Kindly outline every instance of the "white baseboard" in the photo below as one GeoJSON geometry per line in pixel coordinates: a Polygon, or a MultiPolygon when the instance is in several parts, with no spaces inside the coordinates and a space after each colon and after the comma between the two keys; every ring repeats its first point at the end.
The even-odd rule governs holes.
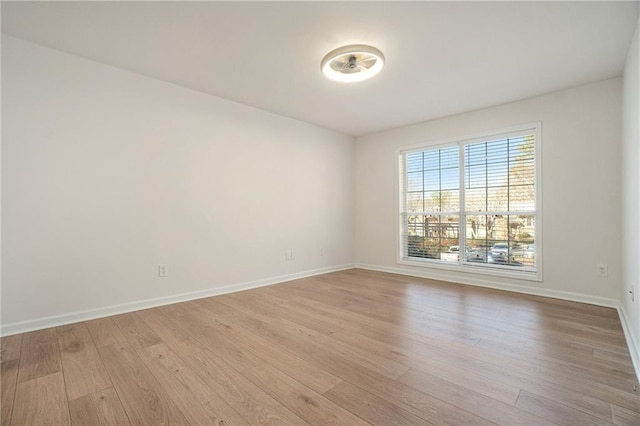
{"type": "Polygon", "coordinates": [[[363,264],[356,264],[355,267],[370,270],[424,278],[470,285],[514,292],[533,295],[566,300],[614,308],[618,308],[619,305],[618,300],[576,293],[515,284],[496,282],[482,278],[453,276],[445,273],[416,271],[412,269],[397,267],[391,267],[363,264]]]}
{"type": "Polygon", "coordinates": [[[629,316],[626,312],[623,304],[619,304],[618,311],[623,330],[629,350],[632,361],[638,381],[640,382],[640,342],[635,339],[633,333],[629,320],[629,316]]]}
{"type": "Polygon", "coordinates": [[[65,314],[6,324],[2,324],[0,331],[0,336],[6,336],[63,325],[150,308],[186,301],[230,293],[266,286],[327,273],[350,269],[354,267],[353,263],[306,271],[259,280],[240,283],[197,291],[144,300],[65,314]]]}

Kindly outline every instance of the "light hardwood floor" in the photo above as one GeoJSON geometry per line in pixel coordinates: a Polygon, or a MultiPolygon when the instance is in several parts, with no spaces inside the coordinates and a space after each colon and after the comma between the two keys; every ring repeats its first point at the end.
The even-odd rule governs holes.
{"type": "Polygon", "coordinates": [[[581,425],[593,424],[640,425],[640,395],[635,389],[636,379],[616,310],[596,306],[356,269],[256,289],[2,338],[1,425],[42,424],[66,424],[83,425],[116,424],[155,425],[159,424],[228,425],[236,424],[393,425],[541,425],[548,424],[581,425]]]}

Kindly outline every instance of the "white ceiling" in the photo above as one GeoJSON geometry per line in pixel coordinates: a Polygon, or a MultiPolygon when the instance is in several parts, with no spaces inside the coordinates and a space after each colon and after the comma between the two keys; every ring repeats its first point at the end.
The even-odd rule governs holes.
{"type": "Polygon", "coordinates": [[[180,85],[352,135],[360,135],[502,103],[620,75],[638,16],[638,2],[427,2],[349,3],[237,2],[2,2],[2,31],[13,36],[180,85]],[[353,43],[374,45],[382,50],[388,62],[380,75],[364,83],[346,85],[325,80],[320,71],[320,61],[327,52],[339,46],[353,43]]]}

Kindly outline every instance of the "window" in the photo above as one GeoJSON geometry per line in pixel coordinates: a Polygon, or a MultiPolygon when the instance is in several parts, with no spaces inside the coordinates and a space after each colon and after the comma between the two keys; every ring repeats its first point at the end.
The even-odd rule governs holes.
{"type": "Polygon", "coordinates": [[[517,274],[522,277],[536,279],[540,278],[539,233],[540,215],[538,209],[539,188],[538,179],[539,124],[490,136],[465,140],[434,147],[425,147],[400,151],[400,230],[400,262],[502,275],[517,274]]]}

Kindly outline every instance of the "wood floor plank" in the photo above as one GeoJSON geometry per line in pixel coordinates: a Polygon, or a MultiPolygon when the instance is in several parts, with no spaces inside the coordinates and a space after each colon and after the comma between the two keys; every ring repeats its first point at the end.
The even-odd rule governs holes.
{"type": "Polygon", "coordinates": [[[11,360],[2,361],[0,365],[0,385],[1,389],[0,408],[0,425],[9,425],[11,417],[16,389],[19,364],[19,359],[13,359],[11,360]]]}
{"type": "Polygon", "coordinates": [[[11,425],[69,425],[70,421],[63,376],[61,371],[52,374],[25,381],[20,382],[17,386],[12,416],[11,425]]]}
{"type": "Polygon", "coordinates": [[[75,426],[96,425],[102,425],[104,424],[99,417],[98,411],[89,395],[75,399],[68,402],[70,415],[71,425],[75,426]]]}
{"type": "MultiPolygon", "coordinates": [[[[501,321],[499,316],[488,316],[481,318],[476,317],[471,320],[465,320],[465,316],[458,306],[458,311],[452,311],[452,315],[444,315],[440,312],[433,312],[425,311],[416,315],[406,315],[401,319],[405,321],[410,320],[410,327],[419,327],[423,322],[428,322],[431,328],[440,333],[450,333],[463,323],[465,330],[473,333],[479,337],[489,338],[499,341],[507,337],[513,341],[515,328],[519,329],[519,339],[538,338],[536,324],[518,325],[505,321],[501,321]]],[[[546,335],[556,336],[561,335],[571,335],[574,340],[593,344],[596,340],[600,344],[612,345],[617,347],[624,343],[624,337],[621,331],[615,331],[593,326],[586,326],[576,321],[558,320],[549,323],[546,327],[547,331],[546,335]]]]}
{"type": "Polygon", "coordinates": [[[57,329],[59,344],[68,399],[71,400],[111,387],[111,382],[87,328],[83,322],[59,327],[57,329]]]}
{"type": "Polygon", "coordinates": [[[265,363],[279,369],[289,376],[319,393],[322,393],[339,383],[342,379],[310,363],[283,350],[268,340],[254,334],[234,323],[225,321],[223,317],[218,317],[216,313],[197,306],[192,311],[194,321],[201,321],[215,328],[242,347],[243,351],[250,351],[265,363]]]}
{"type": "MultiPolygon", "coordinates": [[[[501,303],[496,294],[492,294],[488,291],[478,291],[474,289],[461,291],[450,284],[444,284],[454,290],[453,297],[446,299],[439,297],[435,298],[430,295],[426,296],[423,291],[410,293],[412,302],[417,302],[425,308],[424,312],[437,312],[444,317],[450,317],[463,308],[466,317],[473,318],[475,323],[487,324],[486,320],[492,318],[499,321],[504,326],[517,326],[522,329],[533,330],[538,322],[540,313],[544,313],[544,318],[554,320],[555,325],[566,321],[566,325],[582,329],[588,326],[599,332],[613,332],[618,335],[621,331],[620,324],[617,316],[611,319],[600,316],[586,315],[574,310],[570,312],[566,309],[549,308],[549,303],[536,304],[534,309],[528,309],[519,302],[517,309],[513,309],[513,303],[507,304],[501,303]],[[459,304],[460,296],[463,292],[472,294],[465,294],[464,305],[459,304]],[[486,297],[488,292],[491,298],[486,297]],[[489,301],[488,305],[483,301],[489,301]]],[[[381,290],[385,294],[394,294],[396,298],[407,299],[407,290],[394,288],[381,290]]],[[[346,290],[363,291],[362,286],[367,285],[366,281],[357,280],[349,283],[346,290]]],[[[380,291],[377,280],[369,284],[369,289],[375,292],[380,291]]],[[[513,299],[514,295],[506,293],[507,297],[513,299]]]]}
{"type": "Polygon", "coordinates": [[[629,382],[635,381],[635,374],[632,368],[621,369],[619,365],[603,362],[595,358],[589,354],[582,357],[560,357],[546,353],[535,352],[522,348],[518,348],[497,344],[493,342],[486,343],[481,340],[476,346],[492,352],[511,357],[521,361],[547,367],[551,365],[560,370],[564,371],[579,372],[579,374],[595,375],[604,380],[611,380],[612,383],[627,383],[627,387],[631,387],[629,382]]]}
{"type": "Polygon", "coordinates": [[[614,362],[617,364],[621,364],[627,366],[632,369],[633,367],[633,363],[630,354],[622,354],[599,349],[593,349],[593,358],[600,360],[604,360],[614,362]]]}
{"type": "Polygon", "coordinates": [[[22,342],[23,334],[17,334],[19,335],[6,336],[0,338],[0,362],[5,361],[15,360],[20,358],[22,342]]]}
{"type": "Polygon", "coordinates": [[[128,417],[132,424],[137,425],[162,424],[189,424],[182,413],[168,396],[165,390],[147,369],[142,361],[135,352],[131,344],[127,343],[117,343],[112,345],[100,348],[99,352],[128,417]]]}
{"type": "Polygon", "coordinates": [[[576,314],[587,315],[599,318],[619,320],[616,310],[611,308],[574,302],[563,300],[493,289],[482,288],[471,286],[462,286],[448,282],[408,276],[391,274],[355,268],[350,270],[334,274],[326,274],[321,277],[330,277],[338,280],[348,276],[355,277],[359,284],[363,284],[368,281],[374,285],[382,280],[395,282],[394,289],[404,285],[412,289],[416,289],[418,295],[429,294],[427,295],[448,296],[453,300],[459,300],[460,296],[464,295],[464,304],[470,305],[479,301],[494,307],[503,306],[513,308],[515,303],[519,306],[514,310],[522,312],[531,311],[537,312],[542,310],[546,313],[551,311],[566,312],[567,308],[576,314]]]}
{"type": "Polygon", "coordinates": [[[387,281],[376,278],[370,281],[359,279],[348,282],[350,288],[360,292],[363,286],[367,286],[371,290],[385,294],[392,294],[401,299],[408,299],[423,306],[427,312],[438,312],[445,317],[450,317],[458,312],[462,306],[466,317],[476,320],[485,320],[492,317],[506,324],[515,325],[519,327],[535,326],[539,321],[540,314],[543,313],[545,318],[552,319],[579,319],[580,323],[587,324],[611,330],[620,331],[620,325],[617,315],[612,318],[582,314],[571,309],[559,309],[549,310],[547,301],[527,307],[528,299],[517,301],[520,303],[513,303],[514,295],[503,292],[493,293],[484,289],[462,288],[453,284],[442,283],[441,287],[447,288],[446,292],[453,297],[444,297],[444,291],[440,291],[433,281],[429,281],[429,288],[421,288],[414,284],[400,282],[392,286],[380,286],[387,281]],[[464,296],[464,305],[460,305],[461,296],[464,296]],[[402,284],[410,284],[403,287],[402,284]]]}
{"type": "Polygon", "coordinates": [[[486,350],[515,358],[524,361],[543,366],[553,365],[562,370],[575,372],[582,371],[588,374],[597,374],[615,381],[620,380],[632,381],[635,380],[635,373],[632,366],[624,366],[606,359],[602,360],[592,356],[576,357],[573,356],[569,357],[556,356],[548,353],[537,353],[524,348],[520,348],[488,341],[482,339],[475,346],[486,350]]]}
{"type": "Polygon", "coordinates": [[[445,425],[457,425],[461,424],[476,425],[491,424],[491,422],[446,403],[384,376],[334,352],[328,351],[324,348],[309,341],[303,341],[293,334],[286,331],[257,320],[247,320],[242,322],[254,332],[261,335],[313,364],[353,383],[357,383],[375,395],[386,400],[423,419],[435,419],[435,423],[445,425]]]}
{"type": "Polygon", "coordinates": [[[21,359],[18,378],[19,382],[27,381],[36,378],[52,374],[61,370],[61,363],[57,338],[55,328],[40,330],[23,334],[21,353],[21,359]]]}
{"type": "Polygon", "coordinates": [[[571,352],[585,352],[586,357],[592,356],[595,349],[604,350],[610,353],[615,353],[628,356],[628,350],[626,346],[619,348],[613,348],[609,346],[588,343],[575,341],[568,336],[554,336],[543,333],[536,339],[528,339],[524,349],[539,353],[547,353],[556,356],[567,354],[571,357],[571,352]]]}
{"type": "Polygon", "coordinates": [[[116,324],[125,336],[127,341],[135,347],[145,347],[157,344],[161,342],[161,339],[134,313],[128,313],[111,317],[116,324]]]}
{"type": "Polygon", "coordinates": [[[324,394],[329,399],[335,402],[373,425],[396,425],[400,426],[433,424],[422,418],[417,417],[397,406],[348,382],[342,382],[324,394]]]}
{"type": "Polygon", "coordinates": [[[500,359],[496,361],[492,355],[484,351],[473,353],[466,351],[467,346],[458,343],[454,344],[449,342],[443,346],[442,342],[434,341],[440,345],[425,345],[421,348],[414,348],[423,356],[488,378],[497,382],[521,388],[534,393],[545,395],[550,395],[568,405],[573,405],[597,414],[605,419],[609,417],[609,408],[607,402],[617,402],[626,406],[637,406],[637,398],[628,394],[612,389],[599,387],[597,383],[593,383],[592,386],[554,378],[540,377],[534,365],[530,369],[512,368],[509,363],[500,359]]]}
{"type": "Polygon", "coordinates": [[[560,368],[553,366],[541,366],[522,361],[512,357],[506,357],[499,354],[487,352],[477,348],[439,338],[435,338],[429,345],[444,349],[448,355],[452,359],[458,356],[462,356],[467,367],[475,366],[484,372],[495,371],[491,366],[503,369],[508,366],[507,370],[510,374],[525,378],[539,379],[540,383],[548,382],[554,385],[566,388],[628,408],[637,406],[640,402],[640,395],[632,391],[632,382],[628,383],[628,390],[622,390],[623,386],[616,382],[609,379],[604,382],[594,378],[564,371],[560,368]],[[608,386],[611,382],[615,383],[616,387],[608,386]]]}
{"type": "Polygon", "coordinates": [[[375,376],[386,377],[375,370],[363,365],[356,360],[352,360],[327,347],[317,344],[311,339],[306,339],[294,330],[277,326],[254,318],[248,318],[237,325],[245,328],[257,335],[276,344],[283,349],[339,377],[348,377],[349,372],[358,371],[364,374],[369,374],[375,376]]]}
{"type": "Polygon", "coordinates": [[[190,308],[193,303],[199,302],[199,300],[204,300],[213,299],[215,298],[207,298],[203,299],[199,299],[182,302],[173,304],[165,305],[155,308],[156,309],[162,312],[167,316],[171,318],[178,319],[183,315],[190,312],[190,308]]]}
{"type": "Polygon", "coordinates": [[[401,408],[410,413],[427,421],[440,425],[467,425],[471,426],[488,425],[493,425],[493,423],[470,411],[451,404],[445,400],[430,395],[396,380],[391,380],[384,377],[374,377],[354,372],[346,379],[382,399],[401,408]]]}
{"type": "Polygon", "coordinates": [[[215,314],[219,317],[223,317],[228,322],[234,323],[242,320],[246,318],[246,314],[243,313],[234,308],[220,302],[220,298],[216,297],[211,297],[197,300],[192,302],[189,306],[194,305],[199,305],[207,309],[215,314]]]}
{"type": "Polygon", "coordinates": [[[515,425],[545,424],[542,418],[532,415],[509,404],[498,401],[436,377],[416,370],[410,370],[401,377],[398,381],[421,391],[429,395],[443,400],[457,407],[497,424],[515,425]]]}
{"type": "Polygon", "coordinates": [[[432,375],[510,405],[514,405],[521,390],[517,387],[503,384],[480,375],[457,367],[416,354],[399,347],[376,341],[370,338],[347,331],[333,333],[332,338],[355,345],[378,355],[387,357],[407,366],[432,375]]]}
{"type": "MultiPolygon", "coordinates": [[[[190,324],[186,327],[182,327],[184,333],[192,336],[204,345],[206,349],[212,352],[222,359],[229,363],[238,371],[251,368],[263,362],[255,353],[248,351],[243,347],[241,342],[238,342],[228,336],[225,329],[222,329],[213,322],[201,317],[200,318],[195,311],[181,316],[182,324],[190,324]]],[[[201,309],[196,306],[195,309],[201,309]]]]}
{"type": "Polygon", "coordinates": [[[311,425],[335,425],[354,426],[359,425],[364,426],[369,424],[345,409],[305,386],[276,369],[267,365],[260,365],[241,373],[247,378],[299,416],[311,425]]]}
{"type": "Polygon", "coordinates": [[[268,322],[281,329],[285,329],[290,334],[312,345],[321,346],[364,367],[393,379],[398,377],[409,369],[408,367],[386,359],[378,357],[366,351],[362,351],[357,348],[335,341],[331,342],[332,339],[320,333],[306,327],[283,318],[276,319],[257,314],[253,310],[251,304],[245,304],[235,300],[231,300],[227,298],[219,298],[222,302],[239,310],[241,310],[264,323],[268,322]]]}
{"type": "Polygon", "coordinates": [[[617,426],[636,426],[640,425],[640,405],[636,411],[629,410],[612,404],[612,419],[613,423],[617,426]]]}
{"type": "Polygon", "coordinates": [[[162,341],[175,351],[179,353],[187,352],[188,353],[205,350],[207,346],[201,343],[191,336],[189,332],[165,315],[161,310],[151,309],[136,312],[136,315],[144,321],[162,341]]]}
{"type": "Polygon", "coordinates": [[[208,384],[215,387],[216,391],[239,413],[251,424],[276,425],[299,425],[307,423],[284,406],[248,380],[215,355],[207,350],[193,355],[189,360],[191,367],[198,371],[208,384]]]}
{"type": "Polygon", "coordinates": [[[329,335],[341,329],[330,322],[321,321],[309,316],[305,313],[302,313],[291,308],[291,304],[286,303],[277,298],[271,296],[266,292],[257,292],[255,293],[249,292],[247,293],[227,294],[224,299],[234,299],[239,301],[244,305],[251,308],[252,312],[261,316],[261,318],[267,318],[276,316],[299,324],[324,335],[329,335]]]}
{"type": "Polygon", "coordinates": [[[106,317],[93,320],[87,321],[85,323],[93,339],[95,346],[99,348],[100,347],[126,341],[126,337],[114,321],[112,317],[106,317]]]}
{"type": "Polygon", "coordinates": [[[75,426],[100,425],[131,425],[114,388],[107,388],[89,395],[86,395],[77,399],[69,401],[69,408],[71,420],[71,424],[75,426]]]}
{"type": "Polygon", "coordinates": [[[219,425],[244,425],[248,423],[210,386],[191,368],[186,365],[181,358],[164,343],[142,349],[138,352],[140,356],[150,370],[191,424],[198,425],[212,424],[219,425]]]}
{"type": "Polygon", "coordinates": [[[394,361],[377,355],[372,351],[360,348],[348,342],[344,342],[321,334],[285,319],[280,319],[276,325],[290,330],[307,341],[313,342],[318,345],[323,347],[330,348],[334,352],[361,365],[387,377],[393,379],[397,378],[409,369],[409,367],[400,363],[394,361]]]}
{"type": "Polygon", "coordinates": [[[549,399],[542,396],[536,395],[523,391],[519,397],[515,407],[519,408],[556,424],[581,425],[609,425],[614,424],[610,421],[606,421],[595,417],[583,412],[549,399]]]}
{"type": "Polygon", "coordinates": [[[327,303],[308,297],[309,295],[303,290],[287,290],[281,287],[276,286],[264,289],[274,291],[282,297],[287,299],[290,303],[303,309],[309,314],[314,314],[326,321],[331,321],[341,328],[346,329],[351,329],[355,331],[365,333],[370,336],[388,335],[392,340],[401,337],[405,337],[406,339],[427,342],[434,338],[436,334],[431,332],[426,326],[419,330],[409,330],[405,328],[377,318],[375,318],[332,305],[329,301],[325,300],[327,303]]]}

